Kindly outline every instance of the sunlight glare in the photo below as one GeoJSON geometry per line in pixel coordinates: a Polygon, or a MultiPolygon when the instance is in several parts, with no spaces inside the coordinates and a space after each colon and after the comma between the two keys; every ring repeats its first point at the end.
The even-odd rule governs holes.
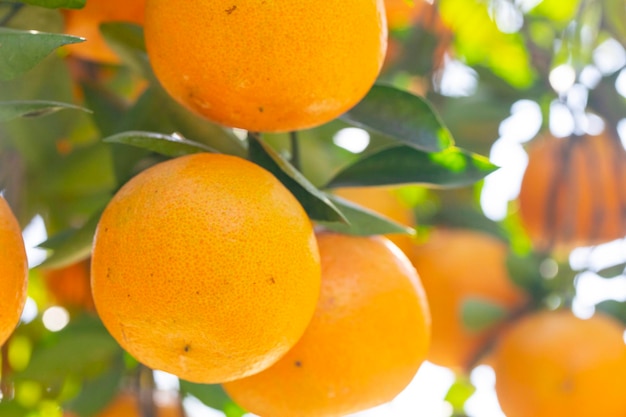
{"type": "Polygon", "coordinates": [[[47,239],[47,235],[45,225],[43,219],[40,215],[36,215],[32,220],[25,228],[23,231],[23,236],[27,254],[29,269],[39,264],[45,260],[46,256],[46,250],[36,247],[41,243],[47,239]]]}
{"type": "Polygon", "coordinates": [[[608,75],[615,72],[626,65],[626,52],[619,42],[618,43],[615,39],[609,38],[598,46],[593,53],[593,59],[595,64],[603,74],[608,75]]]}
{"type": "Polygon", "coordinates": [[[476,392],[469,398],[465,404],[465,410],[469,417],[505,417],[499,405],[495,390],[495,381],[496,377],[495,373],[491,367],[486,365],[480,365],[473,369],[470,375],[470,379],[472,383],[476,388],[476,392]]]}
{"type": "Polygon", "coordinates": [[[573,67],[567,64],[563,64],[556,67],[550,72],[549,76],[549,80],[550,84],[555,91],[560,94],[563,94],[573,86],[576,80],[576,73],[573,67]]]}
{"type": "Polygon", "coordinates": [[[36,303],[31,297],[27,297],[22,314],[20,319],[21,323],[27,324],[33,321],[37,317],[38,313],[38,308],[36,303]]]}
{"type": "Polygon", "coordinates": [[[66,327],[70,319],[68,311],[64,308],[59,306],[53,306],[44,311],[42,318],[43,323],[45,328],[52,332],[56,332],[61,330],[66,327]]]}
{"type": "Polygon", "coordinates": [[[350,127],[339,130],[334,136],[333,139],[334,144],[353,153],[357,154],[363,152],[369,144],[370,140],[370,135],[366,130],[354,127],[350,127]]]}

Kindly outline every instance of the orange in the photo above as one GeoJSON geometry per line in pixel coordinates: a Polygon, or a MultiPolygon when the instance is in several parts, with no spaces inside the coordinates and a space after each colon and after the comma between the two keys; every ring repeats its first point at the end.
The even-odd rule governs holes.
{"type": "Polygon", "coordinates": [[[224,384],[224,388],[234,400],[247,410],[264,417],[317,417],[338,416],[363,410],[392,400],[411,380],[426,357],[430,336],[430,321],[427,303],[418,275],[404,254],[387,239],[380,237],[355,237],[331,233],[322,233],[317,235],[322,265],[322,290],[315,315],[302,338],[280,361],[268,369],[253,376],[224,384]]]}
{"type": "MultiPolygon", "coordinates": [[[[415,219],[412,209],[401,201],[394,188],[390,187],[351,187],[349,188],[341,188],[333,190],[334,194],[378,213],[388,218],[406,226],[415,227],[415,219]]],[[[392,234],[386,236],[407,254],[412,245],[412,239],[410,235],[404,234],[392,234]]]]}
{"type": "Polygon", "coordinates": [[[428,360],[438,365],[464,371],[474,360],[497,328],[491,327],[479,331],[467,329],[463,322],[462,315],[464,303],[470,300],[481,300],[500,307],[509,312],[524,305],[526,298],[525,294],[510,281],[506,265],[507,246],[496,238],[486,234],[469,230],[437,229],[430,234],[428,242],[415,246],[409,256],[418,272],[424,285],[432,314],[432,341],[428,360]]]}
{"type": "Polygon", "coordinates": [[[110,22],[123,22],[143,24],[144,16],[145,0],[88,0],[82,9],[64,9],[65,25],[65,33],[86,38],[84,42],[66,46],[71,53],[83,59],[105,63],[118,63],[120,58],[109,48],[100,31],[100,24],[110,22]]]}
{"type": "MultiPolygon", "coordinates": [[[[104,408],[96,417],[142,417],[137,396],[129,392],[122,392],[113,399],[111,403],[104,408]]],[[[154,400],[155,404],[155,417],[183,417],[182,407],[176,397],[169,395],[157,395],[154,400]]],[[[63,413],[65,417],[76,417],[74,413],[67,412],[63,413]]]]}
{"type": "Polygon", "coordinates": [[[587,320],[578,319],[569,311],[545,311],[526,316],[509,329],[502,337],[495,353],[496,391],[503,410],[508,417],[596,417],[623,417],[626,413],[626,402],[623,389],[626,384],[626,346],[623,339],[624,327],[614,319],[597,314],[587,320]]]}
{"type": "Polygon", "coordinates": [[[624,237],[626,233],[626,153],[618,140],[605,133],[598,136],[573,137],[565,139],[559,139],[546,134],[533,141],[528,149],[529,162],[523,178],[519,198],[519,213],[526,230],[538,250],[545,251],[568,252],[575,247],[593,245],[624,237]]]}
{"type": "Polygon", "coordinates": [[[233,1],[229,0],[196,1],[147,0],[145,30],[147,51],[154,71],[164,88],[177,100],[188,108],[219,124],[254,131],[289,131],[313,127],[332,120],[354,106],[368,91],[379,74],[385,55],[387,31],[383,0],[347,0],[323,4],[316,0],[233,1]]]}
{"type": "Polygon", "coordinates": [[[0,195],[0,297],[2,304],[0,311],[0,346],[4,344],[18,324],[27,297],[27,282],[28,266],[25,248],[19,224],[6,201],[0,195]]]}
{"type": "Polygon", "coordinates": [[[311,223],[298,201],[275,177],[259,166],[241,158],[225,155],[202,153],[169,160],[143,171],[123,186],[106,207],[95,234],[92,258],[92,290],[97,311],[108,330],[124,349],[150,368],[162,370],[193,382],[216,383],[246,376],[262,370],[278,360],[300,338],[313,314],[318,297],[321,277],[319,255],[311,223]]]}
{"type": "Polygon", "coordinates": [[[91,291],[89,269],[90,271],[90,258],[59,269],[46,269],[42,270],[42,276],[53,302],[65,307],[72,308],[77,308],[83,310],[93,310],[94,306],[91,291]]]}

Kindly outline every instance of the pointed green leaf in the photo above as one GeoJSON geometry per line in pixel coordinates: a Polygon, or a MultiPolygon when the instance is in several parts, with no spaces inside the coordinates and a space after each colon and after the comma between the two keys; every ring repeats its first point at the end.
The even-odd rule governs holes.
{"type": "Polygon", "coordinates": [[[250,135],[249,150],[249,159],[271,172],[275,176],[285,185],[298,200],[305,210],[311,219],[330,222],[345,222],[346,220],[341,213],[327,196],[308,181],[305,177],[277,152],[259,138],[254,135],[250,135]]]}
{"type": "Polygon", "coordinates": [[[450,133],[434,110],[426,100],[410,93],[390,86],[380,85],[374,85],[362,101],[342,116],[341,119],[359,127],[368,128],[398,140],[417,149],[428,151],[438,151],[443,150],[453,145],[454,141],[450,133]]]}
{"type": "Polygon", "coordinates": [[[80,229],[73,229],[63,232],[59,235],[55,236],[40,244],[39,246],[45,248],[52,249],[53,253],[41,264],[42,267],[51,268],[58,268],[72,264],[88,257],[91,252],[93,239],[102,211],[97,211],[80,229]]]}
{"type": "Polygon", "coordinates": [[[626,263],[621,263],[619,264],[610,266],[602,269],[596,272],[597,275],[603,278],[609,279],[618,277],[623,276],[626,270],[626,263]]]}
{"type": "Polygon", "coordinates": [[[79,9],[85,7],[86,0],[18,0],[21,2],[27,4],[54,9],[59,8],[79,9]]]}
{"type": "Polygon", "coordinates": [[[615,37],[624,45],[626,42],[626,9],[623,0],[604,0],[604,15],[615,37]]]}
{"type": "Polygon", "coordinates": [[[349,223],[329,222],[317,222],[331,230],[341,233],[364,236],[388,234],[415,234],[415,230],[411,228],[396,222],[373,211],[336,196],[328,195],[330,199],[346,218],[349,223]]]}
{"type": "Polygon", "coordinates": [[[206,145],[180,137],[150,132],[132,131],[125,132],[108,137],[102,140],[111,143],[119,143],[129,145],[159,153],[166,156],[172,157],[176,157],[203,152],[216,152],[215,150],[206,145]]]}
{"type": "Polygon", "coordinates": [[[497,169],[487,158],[458,148],[452,147],[437,153],[429,153],[403,145],[395,147],[387,148],[371,154],[367,154],[341,171],[328,183],[326,187],[387,185],[409,183],[416,183],[442,187],[457,187],[471,185],[497,169]]]}
{"type": "Polygon", "coordinates": [[[10,101],[0,102],[0,122],[4,122],[21,117],[38,117],[48,115],[64,109],[71,109],[78,110],[90,113],[89,109],[71,104],[51,101],[31,100],[33,101],[10,101]]]}
{"type": "Polygon", "coordinates": [[[463,301],[461,308],[461,316],[464,327],[470,331],[475,332],[480,332],[498,323],[507,316],[507,311],[502,307],[491,302],[491,301],[478,298],[468,298],[463,301]]]}
{"type": "Polygon", "coordinates": [[[224,411],[228,417],[242,417],[246,412],[233,402],[233,401],[224,390],[221,385],[215,384],[201,384],[193,383],[180,379],[180,390],[182,395],[191,395],[195,397],[204,404],[215,409],[224,411]]]}
{"type": "Polygon", "coordinates": [[[61,34],[57,34],[34,31],[27,31],[4,28],[0,28],[0,80],[10,80],[27,72],[57,48],[64,45],[81,42],[85,39],[77,37],[61,34]]]}

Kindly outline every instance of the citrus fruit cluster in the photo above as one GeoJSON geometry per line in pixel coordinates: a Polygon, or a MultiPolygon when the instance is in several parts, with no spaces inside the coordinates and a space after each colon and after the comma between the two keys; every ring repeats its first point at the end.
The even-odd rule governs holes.
{"type": "Polygon", "coordinates": [[[194,382],[225,384],[235,399],[252,411],[265,415],[343,415],[389,401],[408,384],[427,355],[430,337],[430,319],[424,292],[414,267],[399,249],[384,238],[350,237],[327,232],[315,234],[310,220],[296,199],[276,178],[259,166],[238,157],[203,153],[168,160],[143,171],[121,187],[102,214],[95,236],[92,257],[92,288],[96,309],[105,326],[121,346],[146,365],[194,382]]]}

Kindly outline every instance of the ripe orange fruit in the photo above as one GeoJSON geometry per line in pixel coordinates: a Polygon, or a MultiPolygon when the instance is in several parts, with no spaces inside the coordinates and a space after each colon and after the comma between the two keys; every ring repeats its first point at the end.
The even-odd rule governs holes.
{"type": "Polygon", "coordinates": [[[426,244],[415,245],[409,256],[421,277],[429,302],[432,318],[432,341],[428,361],[457,370],[465,370],[476,357],[496,329],[492,327],[479,331],[468,330],[461,319],[464,302],[473,299],[482,300],[501,307],[508,311],[521,307],[526,301],[526,295],[510,281],[506,265],[507,249],[505,244],[496,238],[483,233],[467,230],[438,229],[432,232],[426,244]]]}
{"type": "Polygon", "coordinates": [[[529,162],[523,178],[519,198],[519,213],[526,230],[538,249],[544,251],[568,252],[576,246],[593,245],[624,237],[626,231],[626,153],[617,139],[609,136],[606,132],[598,136],[573,137],[566,139],[559,139],[547,134],[533,141],[528,149],[529,162]]]}
{"type": "Polygon", "coordinates": [[[564,416],[590,417],[594,416],[619,417],[626,415],[626,403],[622,390],[626,383],[626,346],[623,339],[624,327],[612,318],[597,314],[587,320],[578,319],[569,311],[545,311],[525,317],[514,325],[503,335],[495,352],[496,391],[503,410],[508,417],[559,417],[564,416]]]}
{"type": "Polygon", "coordinates": [[[69,308],[85,310],[94,310],[93,298],[91,294],[90,275],[90,258],[62,268],[56,269],[46,269],[42,270],[42,277],[53,301],[59,305],[69,308]]]}
{"type": "Polygon", "coordinates": [[[168,92],[183,105],[217,123],[253,131],[289,131],[313,127],[332,120],[354,106],[369,90],[379,73],[385,56],[387,31],[383,0],[347,0],[325,4],[315,0],[235,2],[223,0],[188,2],[165,0],[147,0],[145,27],[146,44],[151,63],[157,77],[168,92]]]}
{"type": "Polygon", "coordinates": [[[0,311],[0,346],[4,344],[18,324],[27,297],[27,282],[28,266],[25,248],[19,224],[6,201],[0,195],[0,297],[2,304],[0,311]]]}
{"type": "Polygon", "coordinates": [[[145,170],[125,184],[112,199],[102,215],[95,235],[92,257],[92,290],[97,311],[106,327],[120,345],[148,367],[166,371],[193,382],[213,383],[226,381],[259,372],[279,359],[300,338],[313,314],[319,293],[321,271],[317,246],[310,220],[296,199],[275,177],[257,165],[235,156],[202,153],[169,160],[145,170]]]}
{"type": "MultiPolygon", "coordinates": [[[[137,396],[129,392],[122,392],[114,398],[112,402],[103,409],[96,417],[142,417],[140,413],[140,408],[137,396]]],[[[155,398],[155,417],[183,417],[182,409],[178,400],[175,396],[165,395],[162,396],[158,395],[155,398]]],[[[65,417],[77,417],[74,413],[66,412],[64,414],[65,417]]]]}
{"type": "MultiPolygon", "coordinates": [[[[411,227],[415,227],[415,218],[412,209],[402,202],[393,187],[352,187],[348,188],[341,188],[333,190],[334,194],[378,213],[401,224],[411,227]]],[[[406,253],[411,250],[413,238],[410,235],[402,234],[385,235],[406,253]]]]}
{"type": "Polygon", "coordinates": [[[119,63],[119,58],[109,47],[100,32],[100,24],[107,22],[123,22],[143,24],[144,16],[145,0],[133,0],[129,1],[119,0],[89,0],[82,9],[64,9],[65,27],[65,33],[86,38],[84,42],[66,46],[71,53],[83,59],[106,63],[119,63]]]}
{"type": "Polygon", "coordinates": [[[322,290],[315,315],[302,338],[283,358],[270,368],[256,375],[224,384],[224,388],[234,400],[246,409],[261,416],[284,417],[321,417],[345,415],[390,401],[409,383],[426,357],[430,336],[430,321],[427,303],[418,275],[404,254],[384,237],[355,237],[330,233],[322,233],[317,235],[322,265],[322,290]]]}

